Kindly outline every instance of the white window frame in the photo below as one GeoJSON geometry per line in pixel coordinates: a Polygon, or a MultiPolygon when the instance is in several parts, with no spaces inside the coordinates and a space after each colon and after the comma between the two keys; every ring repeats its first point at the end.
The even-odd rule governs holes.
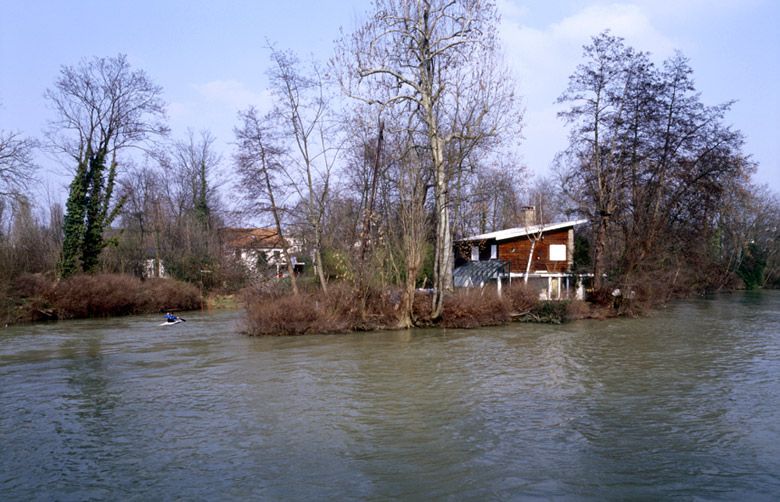
{"type": "Polygon", "coordinates": [[[471,248],[471,261],[475,261],[473,262],[479,261],[479,247],[476,245],[472,245],[471,248]]]}

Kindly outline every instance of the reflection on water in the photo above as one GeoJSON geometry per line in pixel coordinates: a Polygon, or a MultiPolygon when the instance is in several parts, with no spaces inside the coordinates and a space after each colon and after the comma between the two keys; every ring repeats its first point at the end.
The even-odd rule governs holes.
{"type": "Polygon", "coordinates": [[[648,319],[580,322],[562,326],[515,325],[481,330],[432,330],[289,338],[248,338],[238,334],[238,313],[192,314],[184,325],[159,327],[157,317],[67,322],[10,328],[0,333],[0,493],[2,500],[59,499],[275,499],[279,500],[366,499],[658,498],[773,499],[780,492],[780,293],[763,291],[681,303],[648,319]]]}

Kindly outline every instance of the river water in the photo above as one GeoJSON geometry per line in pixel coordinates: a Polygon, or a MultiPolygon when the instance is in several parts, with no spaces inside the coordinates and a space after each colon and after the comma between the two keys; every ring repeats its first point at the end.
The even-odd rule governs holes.
{"type": "Polygon", "coordinates": [[[520,324],[479,330],[427,330],[281,338],[250,338],[239,334],[239,312],[191,313],[184,324],[159,327],[160,318],[148,316],[21,326],[0,330],[0,500],[351,500],[671,499],[777,499],[780,495],[780,291],[727,295],[678,303],[649,318],[575,322],[562,326],[520,324]]]}

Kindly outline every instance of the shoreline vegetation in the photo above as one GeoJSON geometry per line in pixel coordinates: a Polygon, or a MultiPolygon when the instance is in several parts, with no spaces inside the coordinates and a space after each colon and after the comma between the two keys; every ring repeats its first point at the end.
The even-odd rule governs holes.
{"type": "MultiPolygon", "coordinates": [[[[399,323],[402,298],[400,289],[372,290],[359,291],[346,284],[330,286],[327,294],[315,289],[294,295],[271,288],[246,288],[243,293],[246,316],[245,334],[252,336],[290,336],[310,334],[331,334],[404,328],[399,323]]],[[[459,289],[445,296],[442,318],[435,322],[430,317],[432,297],[431,292],[418,290],[415,294],[412,312],[415,328],[433,327],[466,329],[502,325],[517,321],[560,324],[572,320],[588,318],[605,318],[618,314],[609,307],[578,300],[544,301],[538,299],[538,295],[522,285],[505,288],[500,297],[494,288],[479,289],[475,288],[459,289]]]]}
{"type": "MultiPolygon", "coordinates": [[[[401,288],[359,289],[350,283],[334,282],[325,293],[314,285],[305,283],[296,296],[285,282],[260,282],[236,292],[210,292],[205,295],[193,284],[173,279],[139,279],[131,275],[103,273],[94,275],[80,274],[58,282],[41,274],[25,274],[19,277],[7,291],[0,307],[0,326],[71,319],[101,318],[158,313],[168,311],[243,309],[245,318],[242,334],[250,336],[293,336],[313,334],[337,334],[402,329],[399,318],[402,300],[401,288]]],[[[495,287],[458,289],[446,295],[441,318],[435,321],[430,317],[432,294],[426,290],[417,290],[414,295],[412,314],[414,328],[468,329],[504,325],[514,322],[558,324],[584,319],[604,319],[618,317],[641,317],[661,305],[638,301],[628,305],[604,291],[589,294],[587,300],[539,300],[537,292],[519,282],[504,288],[500,296],[495,287]]],[[[666,302],[687,295],[668,296],[666,302]]]]}
{"type": "MultiPolygon", "coordinates": [[[[195,285],[173,279],[140,279],[126,274],[80,274],[58,282],[40,274],[24,274],[17,279],[6,293],[0,312],[2,326],[25,323],[87,318],[100,318],[188,310],[244,308],[246,319],[244,334],[252,336],[281,336],[311,334],[327,334],[398,329],[401,292],[398,288],[359,290],[346,283],[335,283],[326,294],[314,287],[305,289],[297,295],[291,294],[284,284],[251,286],[238,293],[210,294],[204,297],[195,285]]],[[[413,313],[415,327],[472,328],[501,325],[515,321],[556,323],[585,318],[603,318],[618,314],[605,307],[578,300],[562,301],[540,301],[532,291],[520,285],[505,288],[500,298],[494,288],[458,290],[446,296],[443,314],[439,322],[433,322],[430,316],[431,293],[421,290],[415,293],[413,313]]]]}
{"type": "Polygon", "coordinates": [[[23,274],[14,281],[0,306],[0,320],[4,326],[29,322],[61,320],[69,319],[109,317],[170,311],[196,310],[205,306],[200,291],[192,284],[172,279],[140,279],[126,274],[79,274],[60,281],[55,281],[42,274],[23,274]]]}

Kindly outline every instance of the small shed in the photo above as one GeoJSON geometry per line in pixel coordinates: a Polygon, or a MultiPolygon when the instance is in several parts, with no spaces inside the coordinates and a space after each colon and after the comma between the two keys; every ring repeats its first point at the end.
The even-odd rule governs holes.
{"type": "Polygon", "coordinates": [[[472,236],[456,241],[455,250],[455,276],[463,275],[469,270],[474,270],[474,264],[497,262],[506,263],[508,281],[521,280],[538,290],[541,298],[548,299],[559,299],[568,298],[574,295],[575,278],[571,271],[573,263],[574,247],[574,228],[587,222],[587,220],[575,220],[566,222],[526,225],[472,236]],[[468,267],[462,272],[458,271],[463,267],[468,267]]]}

